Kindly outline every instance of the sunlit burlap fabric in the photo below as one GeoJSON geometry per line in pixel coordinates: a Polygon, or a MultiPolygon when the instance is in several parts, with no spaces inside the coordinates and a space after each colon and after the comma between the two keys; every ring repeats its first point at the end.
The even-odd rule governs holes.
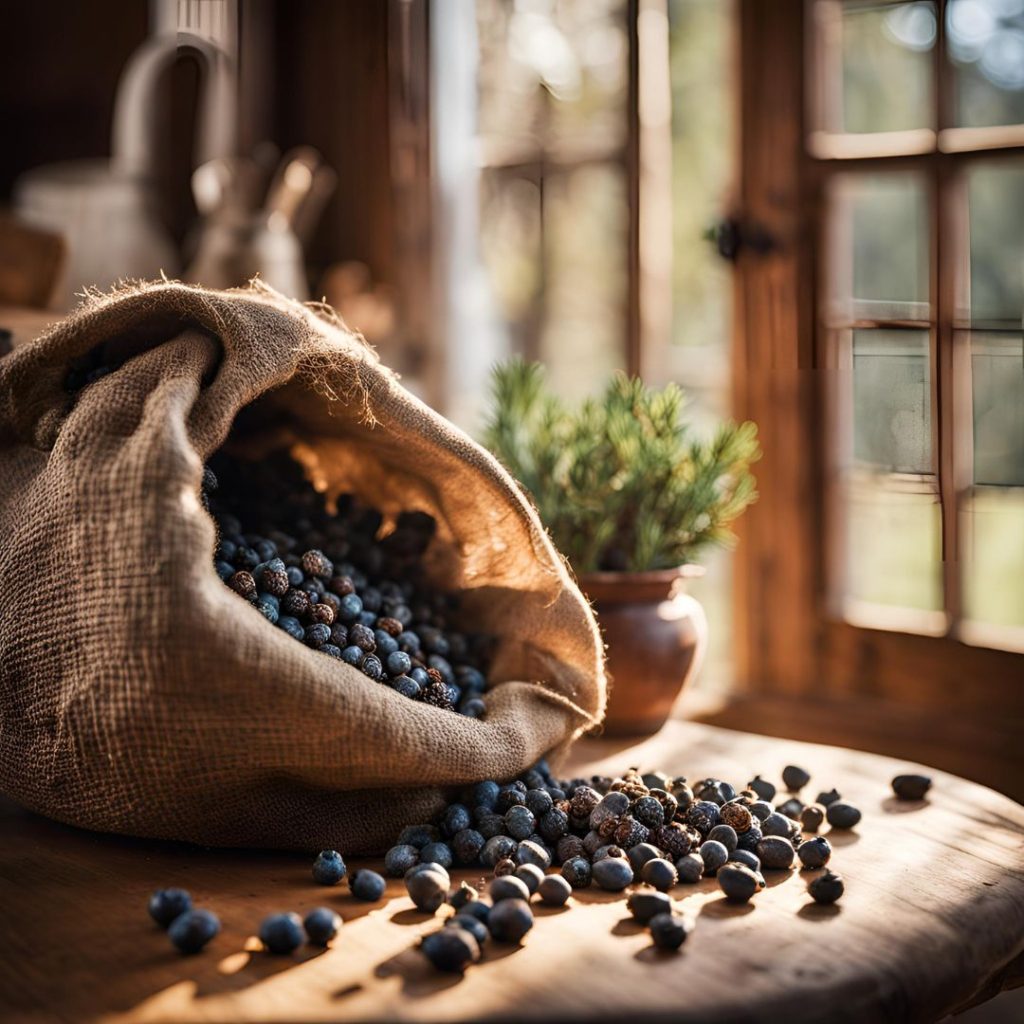
{"type": "Polygon", "coordinates": [[[37,341],[0,360],[0,788],[34,810],[88,828],[209,843],[370,852],[387,847],[402,824],[425,819],[443,805],[443,788],[487,777],[511,778],[548,751],[556,755],[603,714],[605,688],[600,637],[589,609],[522,494],[490,454],[407,392],[364,344],[323,312],[290,302],[263,287],[221,292],[157,282],[91,298],[37,341]],[[469,622],[499,637],[486,718],[479,722],[406,699],[345,664],[303,647],[224,587],[211,566],[216,527],[198,500],[203,462],[225,443],[250,453],[287,443],[317,480],[333,488],[353,489],[386,512],[425,508],[440,522],[430,570],[440,586],[463,590],[469,622]],[[71,361],[96,347],[120,367],[71,398],[64,387],[71,361]]]}

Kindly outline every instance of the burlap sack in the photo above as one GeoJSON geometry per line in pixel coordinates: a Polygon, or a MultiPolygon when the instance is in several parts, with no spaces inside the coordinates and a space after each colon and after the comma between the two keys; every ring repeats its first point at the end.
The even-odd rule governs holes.
{"type": "Polygon", "coordinates": [[[488,777],[510,779],[548,751],[558,755],[603,713],[605,687],[600,640],[593,617],[527,501],[491,455],[402,388],[362,342],[324,314],[259,288],[220,292],[156,282],[93,298],[35,342],[0,361],[0,787],[32,809],[69,823],[101,830],[206,843],[375,852],[389,846],[402,824],[425,820],[443,805],[444,788],[488,777]],[[470,623],[499,637],[485,721],[477,721],[406,699],[348,666],[297,644],[224,587],[212,568],[215,526],[198,499],[203,462],[224,443],[267,444],[288,441],[317,476],[391,511],[425,508],[440,522],[431,572],[440,586],[463,590],[470,623]],[[90,385],[71,403],[64,386],[71,360],[97,347],[131,356],[118,370],[90,385]]]}

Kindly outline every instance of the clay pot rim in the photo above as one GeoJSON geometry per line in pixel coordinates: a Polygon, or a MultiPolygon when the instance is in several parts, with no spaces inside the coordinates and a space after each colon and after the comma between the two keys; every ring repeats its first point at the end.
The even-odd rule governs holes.
{"type": "Polygon", "coordinates": [[[685,563],[677,567],[636,572],[620,572],[600,571],[577,574],[577,582],[589,600],[595,603],[625,603],[664,600],[683,591],[686,580],[702,577],[706,571],[704,566],[694,563],[685,563]]]}

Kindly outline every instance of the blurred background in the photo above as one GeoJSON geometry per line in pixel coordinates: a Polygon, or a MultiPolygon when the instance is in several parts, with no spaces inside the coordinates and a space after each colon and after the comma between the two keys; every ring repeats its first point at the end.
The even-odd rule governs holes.
{"type": "Polygon", "coordinates": [[[1024,798],[1024,348],[1024,0],[344,0],[101,0],[88,4],[32,4],[0,3],[10,48],[0,69],[0,324],[16,344],[69,306],[83,286],[162,272],[213,285],[242,284],[253,272],[297,298],[327,299],[421,397],[473,432],[487,411],[489,368],[512,353],[542,362],[566,399],[594,393],[614,369],[684,386],[696,429],[707,432],[724,416],[757,421],[765,456],[756,468],[761,498],[742,523],[740,547],[708,558],[706,576],[692,585],[711,622],[711,649],[679,712],[716,724],[869,749],[936,764],[1024,798]]]}

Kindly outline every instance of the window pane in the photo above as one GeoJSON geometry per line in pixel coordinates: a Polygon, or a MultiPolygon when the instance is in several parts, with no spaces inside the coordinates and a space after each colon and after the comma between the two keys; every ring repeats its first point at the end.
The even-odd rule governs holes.
{"type": "Polygon", "coordinates": [[[535,320],[540,293],[541,255],[541,190],[536,182],[503,170],[490,170],[481,175],[481,249],[497,314],[505,323],[514,347],[521,352],[527,350],[530,341],[528,327],[535,320]]]}
{"type": "Polygon", "coordinates": [[[966,550],[966,570],[964,576],[964,600],[966,617],[970,622],[999,627],[1024,627],[1024,488],[978,488],[965,502],[961,522],[966,550]]]}
{"type": "Polygon", "coordinates": [[[624,366],[627,216],[628,206],[625,177],[619,166],[595,164],[547,178],[544,195],[545,305],[541,335],[541,360],[547,365],[553,386],[567,397],[579,397],[597,390],[611,372],[624,366]]]}
{"type": "Polygon", "coordinates": [[[823,53],[825,81],[836,84],[826,90],[825,131],[853,133],[880,132],[933,127],[933,79],[930,54],[936,38],[936,19],[934,2],[909,3],[843,4],[839,23],[827,25],[823,53]],[[839,46],[829,45],[838,34],[839,46]],[[827,65],[841,61],[841,69],[827,65]]]}
{"type": "MultiPolygon", "coordinates": [[[[974,334],[971,340],[974,446],[974,483],[981,485],[1009,485],[1024,486],[1024,347],[1021,336],[974,334]]],[[[1020,521],[1019,528],[1024,535],[1024,521],[1020,521]]]]}
{"type": "Polygon", "coordinates": [[[955,125],[971,127],[1024,123],[1024,4],[1016,0],[949,0],[946,19],[947,52],[955,70],[955,125]]]}
{"type": "Polygon", "coordinates": [[[1019,328],[1024,312],[1024,163],[1000,161],[973,166],[968,172],[968,193],[970,213],[970,320],[975,325],[993,321],[1019,328]]]}
{"type": "Polygon", "coordinates": [[[831,288],[831,316],[842,319],[882,318],[927,320],[929,316],[929,219],[926,186],[921,177],[911,173],[839,175],[832,185],[832,216],[830,232],[831,288]]]}
{"type": "Polygon", "coordinates": [[[927,474],[932,472],[931,392],[929,358],[929,336],[927,331],[862,330],[853,332],[853,371],[854,461],[858,466],[898,473],[927,474]]]}
{"type": "Polygon", "coordinates": [[[625,0],[542,0],[528,4],[502,0],[476,0],[479,47],[479,126],[487,162],[507,162],[539,145],[566,154],[614,149],[625,144],[628,47],[625,0]]]}
{"type": "Polygon", "coordinates": [[[871,604],[926,611],[940,611],[942,607],[940,506],[936,495],[929,489],[882,476],[859,476],[846,483],[846,598],[871,604]]]}
{"type": "MultiPolygon", "coordinates": [[[[929,334],[927,330],[877,330],[850,331],[852,381],[849,390],[850,425],[841,488],[843,524],[844,604],[847,614],[857,618],[851,607],[864,604],[940,614],[943,604],[941,562],[941,517],[936,478],[932,471],[932,427],[929,334]]],[[[900,619],[899,628],[941,629],[942,623],[908,624],[900,619]]]]}
{"type": "Polygon", "coordinates": [[[671,40],[673,232],[674,237],[673,286],[674,313],[672,342],[678,346],[713,348],[723,362],[728,351],[731,303],[731,267],[703,237],[706,230],[724,215],[727,199],[725,192],[733,176],[733,79],[731,73],[732,5],[721,0],[674,0],[669,5],[671,40]]]}

